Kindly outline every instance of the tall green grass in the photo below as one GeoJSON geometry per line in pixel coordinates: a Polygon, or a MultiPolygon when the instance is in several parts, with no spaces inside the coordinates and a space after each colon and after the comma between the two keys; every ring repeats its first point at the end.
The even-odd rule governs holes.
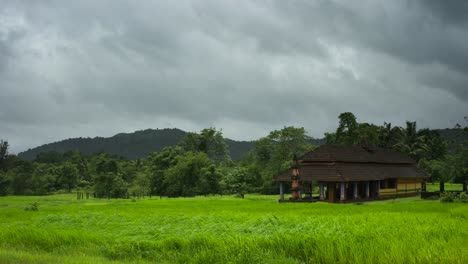
{"type": "Polygon", "coordinates": [[[0,262],[35,263],[63,262],[78,263],[127,262],[134,263],[156,262],[161,263],[468,263],[468,204],[444,204],[437,201],[424,201],[417,198],[410,198],[366,203],[361,205],[317,203],[309,204],[278,204],[276,196],[247,196],[243,199],[222,196],[172,199],[147,199],[134,202],[127,200],[75,200],[71,194],[41,197],[10,197],[0,198],[0,262]],[[40,211],[24,211],[25,206],[38,201],[40,211]]]}

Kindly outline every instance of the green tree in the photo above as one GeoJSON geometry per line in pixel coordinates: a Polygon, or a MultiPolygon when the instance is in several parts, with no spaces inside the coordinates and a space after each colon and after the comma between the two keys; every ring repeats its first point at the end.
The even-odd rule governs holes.
{"type": "Polygon", "coordinates": [[[166,185],[166,195],[170,197],[175,197],[180,196],[189,197],[198,194],[197,186],[202,175],[204,168],[210,167],[212,163],[206,154],[202,152],[195,153],[191,152],[186,152],[185,154],[177,157],[176,165],[169,168],[166,172],[164,181],[166,185]]]}
{"type": "Polygon", "coordinates": [[[11,181],[7,173],[2,170],[0,170],[0,196],[4,196],[8,195],[9,190],[10,186],[10,181],[11,181]]]}
{"type": "Polygon", "coordinates": [[[425,158],[430,160],[439,159],[443,159],[447,153],[448,149],[448,142],[444,139],[435,131],[427,129],[420,129],[417,134],[420,138],[421,136],[424,143],[424,147],[420,153],[419,158],[425,158]]]}
{"type": "Polygon", "coordinates": [[[69,192],[77,185],[79,178],[79,171],[76,165],[68,161],[66,162],[60,166],[59,170],[59,174],[57,177],[57,183],[60,189],[63,189],[68,191],[69,192]]]}
{"type": "Polygon", "coordinates": [[[419,134],[417,129],[416,122],[412,122],[406,121],[406,127],[403,129],[398,143],[394,145],[394,148],[408,155],[417,161],[422,158],[425,154],[429,152],[429,149],[425,141],[424,135],[419,134]]]}
{"type": "Polygon", "coordinates": [[[257,141],[247,163],[250,163],[249,170],[254,178],[261,177],[262,192],[266,194],[275,193],[277,188],[271,180],[273,176],[290,167],[294,156],[300,156],[314,147],[310,142],[311,138],[307,136],[304,128],[284,127],[283,129],[270,132],[268,136],[257,141]]]}
{"type": "Polygon", "coordinates": [[[130,193],[135,196],[139,196],[137,197],[143,196],[143,197],[150,194],[151,190],[151,181],[149,175],[145,173],[139,172],[141,173],[138,173],[131,186],[129,189],[129,193],[130,193]]]}
{"type": "Polygon", "coordinates": [[[353,113],[349,112],[344,112],[339,115],[339,123],[335,133],[325,133],[325,139],[328,144],[351,145],[355,144],[364,143],[375,146],[379,144],[379,136],[381,132],[381,128],[373,124],[365,123],[358,123],[353,113]]]}
{"type": "Polygon", "coordinates": [[[372,146],[378,146],[379,144],[379,136],[381,132],[381,127],[377,126],[373,124],[365,123],[359,123],[356,130],[355,135],[356,133],[356,139],[353,140],[353,144],[358,143],[364,143],[368,144],[372,146]]]}
{"type": "Polygon", "coordinates": [[[4,169],[4,163],[8,155],[8,142],[3,140],[0,140],[0,169],[4,169]]]}
{"type": "Polygon", "coordinates": [[[222,175],[216,166],[216,165],[212,164],[207,167],[202,168],[200,173],[200,177],[197,183],[197,194],[202,195],[212,194],[216,194],[220,193],[220,182],[222,178],[222,175]]]}
{"type": "Polygon", "coordinates": [[[339,115],[339,125],[336,131],[336,137],[335,139],[337,144],[342,144],[347,145],[356,144],[358,139],[357,135],[358,123],[357,124],[356,118],[353,113],[349,112],[344,112],[339,115]]]}
{"type": "Polygon", "coordinates": [[[166,195],[166,188],[165,175],[168,169],[176,165],[178,161],[177,157],[184,153],[183,149],[179,146],[174,147],[168,147],[164,148],[161,152],[155,152],[150,154],[147,160],[148,166],[147,164],[146,172],[148,175],[150,182],[150,193],[152,194],[161,196],[166,195]]]}
{"type": "Polygon", "coordinates": [[[14,163],[14,167],[10,168],[7,172],[9,179],[11,180],[10,185],[12,191],[14,195],[28,195],[33,194],[32,189],[32,183],[31,181],[34,168],[31,162],[22,160],[19,160],[14,163]]]}
{"type": "Polygon", "coordinates": [[[218,163],[225,160],[230,159],[229,154],[226,143],[224,139],[221,131],[218,131],[214,128],[206,128],[201,131],[200,134],[192,133],[187,133],[186,137],[181,141],[180,145],[185,151],[198,152],[202,152],[206,154],[210,159],[218,163]]]}
{"type": "Polygon", "coordinates": [[[121,175],[111,172],[100,172],[94,176],[94,187],[95,193],[98,198],[125,198],[128,190],[128,184],[123,180],[121,175]]]}
{"type": "Polygon", "coordinates": [[[35,163],[34,166],[34,170],[32,176],[31,183],[34,194],[41,195],[45,195],[55,190],[56,187],[57,175],[58,174],[54,165],[53,164],[35,163]]]}
{"type": "Polygon", "coordinates": [[[48,151],[46,152],[42,152],[37,155],[34,161],[39,163],[56,164],[63,162],[63,156],[61,153],[54,151],[48,151]]]}
{"type": "Polygon", "coordinates": [[[225,176],[224,181],[225,188],[228,192],[238,194],[242,198],[244,198],[245,194],[253,190],[256,183],[256,178],[251,174],[247,168],[243,167],[237,167],[233,169],[225,176]]]}
{"type": "Polygon", "coordinates": [[[384,122],[383,126],[381,128],[380,126],[379,136],[379,140],[378,146],[385,148],[391,148],[396,144],[397,144],[399,140],[401,137],[401,129],[398,127],[392,127],[392,125],[393,124],[384,122]]]}

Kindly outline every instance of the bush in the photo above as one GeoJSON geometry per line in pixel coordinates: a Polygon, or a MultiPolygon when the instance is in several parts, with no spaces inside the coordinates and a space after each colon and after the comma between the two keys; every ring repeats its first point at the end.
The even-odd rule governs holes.
{"type": "Polygon", "coordinates": [[[458,203],[459,202],[468,203],[468,194],[463,192],[462,193],[461,192],[457,198],[458,203]]]}
{"type": "Polygon", "coordinates": [[[459,202],[468,203],[468,194],[462,192],[458,194],[454,192],[444,192],[446,193],[442,193],[440,199],[441,202],[459,202]]]}
{"type": "Polygon", "coordinates": [[[24,210],[27,211],[37,211],[39,210],[39,206],[37,202],[35,202],[25,208],[24,210]]]}
{"type": "Polygon", "coordinates": [[[444,203],[454,202],[456,198],[456,194],[454,193],[449,192],[445,192],[440,194],[440,201],[444,203]]]}

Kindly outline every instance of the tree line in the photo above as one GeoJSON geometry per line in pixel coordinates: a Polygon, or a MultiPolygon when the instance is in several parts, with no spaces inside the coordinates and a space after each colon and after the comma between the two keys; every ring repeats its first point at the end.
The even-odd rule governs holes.
{"type": "MultiPolygon", "coordinates": [[[[60,192],[80,191],[93,193],[100,198],[123,198],[131,196],[152,196],[185,197],[200,195],[225,194],[236,194],[241,197],[250,192],[269,194],[277,193],[277,187],[272,181],[272,177],[289,168],[294,156],[299,156],[315,147],[304,129],[295,127],[286,127],[271,132],[266,136],[256,141],[253,148],[240,160],[234,162],[231,158],[221,131],[214,128],[203,129],[200,133],[188,133],[178,145],[166,148],[142,158],[132,160],[116,155],[105,153],[83,154],[76,151],[69,151],[62,154],[57,152],[46,152],[38,154],[33,161],[24,160],[8,153],[8,142],[0,140],[0,195],[43,195],[60,192]]],[[[448,142],[437,133],[428,129],[417,129],[416,122],[407,122],[405,127],[397,127],[387,123],[380,126],[367,123],[358,123],[356,117],[350,112],[339,114],[337,131],[325,133],[326,143],[331,144],[365,144],[398,150],[410,156],[430,175],[432,180],[446,182],[460,182],[468,179],[468,144],[463,142],[453,150],[448,151],[448,142]]]]}

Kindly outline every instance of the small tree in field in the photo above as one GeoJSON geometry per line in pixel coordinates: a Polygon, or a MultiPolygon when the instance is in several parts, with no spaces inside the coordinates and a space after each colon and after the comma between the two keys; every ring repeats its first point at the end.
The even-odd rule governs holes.
{"type": "Polygon", "coordinates": [[[243,167],[239,167],[234,169],[229,173],[226,176],[224,180],[226,190],[232,193],[238,194],[242,198],[244,198],[245,194],[253,190],[253,186],[255,185],[256,181],[255,177],[249,173],[247,169],[243,167]]]}

